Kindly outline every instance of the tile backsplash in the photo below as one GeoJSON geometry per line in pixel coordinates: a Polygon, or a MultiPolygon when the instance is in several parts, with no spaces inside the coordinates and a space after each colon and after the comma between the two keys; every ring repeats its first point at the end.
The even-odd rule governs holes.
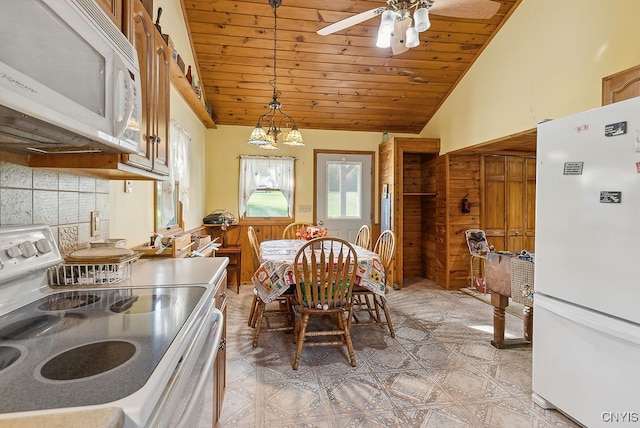
{"type": "Polygon", "coordinates": [[[76,249],[85,245],[89,242],[109,237],[109,184],[108,180],[31,168],[0,159],[0,226],[23,225],[43,223],[50,225],[57,240],[60,251],[64,257],[76,249]],[[91,211],[98,211],[100,215],[99,236],[91,236],[91,211]]]}

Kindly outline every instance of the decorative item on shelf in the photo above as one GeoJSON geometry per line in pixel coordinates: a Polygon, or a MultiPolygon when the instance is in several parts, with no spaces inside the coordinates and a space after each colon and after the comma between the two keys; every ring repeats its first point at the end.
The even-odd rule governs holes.
{"type": "Polygon", "coordinates": [[[276,65],[277,41],[277,9],[281,4],[283,0],[269,0],[269,4],[272,6],[274,15],[274,44],[273,55],[274,59],[273,70],[273,79],[269,82],[273,89],[273,93],[272,100],[269,104],[270,111],[260,116],[255,127],[252,132],[247,144],[256,145],[265,150],[278,150],[277,142],[279,137],[283,132],[281,129],[283,124],[291,127],[289,131],[284,132],[283,144],[291,146],[304,146],[303,138],[293,118],[282,111],[282,105],[278,99],[277,88],[277,69],[276,65]],[[268,124],[267,131],[262,126],[263,119],[268,124]]]}
{"type": "Polygon", "coordinates": [[[190,85],[191,83],[192,85],[193,80],[191,68],[191,65],[189,65],[187,70],[186,77],[186,78],[190,85]]]}
{"type": "Polygon", "coordinates": [[[296,236],[298,239],[309,240],[326,236],[328,232],[326,227],[312,226],[303,226],[296,232],[296,236]]]}
{"type": "Polygon", "coordinates": [[[160,34],[162,35],[162,31],[160,23],[160,19],[162,14],[162,7],[158,7],[157,16],[155,23],[155,26],[160,34]]]}
{"type": "Polygon", "coordinates": [[[185,69],[185,64],[181,56],[178,53],[177,58],[177,63],[183,74],[185,73],[186,67],[185,69]]]}

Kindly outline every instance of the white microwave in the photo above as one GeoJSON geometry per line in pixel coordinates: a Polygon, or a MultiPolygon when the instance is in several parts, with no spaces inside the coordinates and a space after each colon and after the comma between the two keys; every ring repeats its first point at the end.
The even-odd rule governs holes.
{"type": "Polygon", "coordinates": [[[94,0],[0,0],[0,111],[0,149],[28,153],[139,152],[141,137],[141,84],[137,55],[132,45],[94,0]]]}

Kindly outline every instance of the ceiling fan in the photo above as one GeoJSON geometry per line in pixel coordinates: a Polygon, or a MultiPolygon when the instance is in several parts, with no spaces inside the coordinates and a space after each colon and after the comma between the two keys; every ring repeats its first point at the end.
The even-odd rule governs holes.
{"type": "Polygon", "coordinates": [[[329,35],[381,15],[381,19],[376,46],[385,48],[391,46],[393,54],[396,55],[420,44],[418,34],[430,28],[429,14],[460,18],[477,19],[490,19],[500,8],[500,2],[489,0],[385,0],[388,6],[375,8],[349,17],[325,27],[316,32],[320,35],[329,35]],[[411,8],[416,8],[412,17],[410,13],[411,8]]]}

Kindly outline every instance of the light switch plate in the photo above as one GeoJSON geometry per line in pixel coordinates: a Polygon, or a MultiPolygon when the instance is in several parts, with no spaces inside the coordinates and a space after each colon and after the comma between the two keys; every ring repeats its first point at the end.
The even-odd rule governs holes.
{"type": "Polygon", "coordinates": [[[100,212],[98,211],[92,211],[91,214],[91,236],[98,236],[100,232],[100,212]]]}
{"type": "Polygon", "coordinates": [[[124,183],[124,192],[127,193],[132,193],[132,180],[125,180],[124,183]]]}

